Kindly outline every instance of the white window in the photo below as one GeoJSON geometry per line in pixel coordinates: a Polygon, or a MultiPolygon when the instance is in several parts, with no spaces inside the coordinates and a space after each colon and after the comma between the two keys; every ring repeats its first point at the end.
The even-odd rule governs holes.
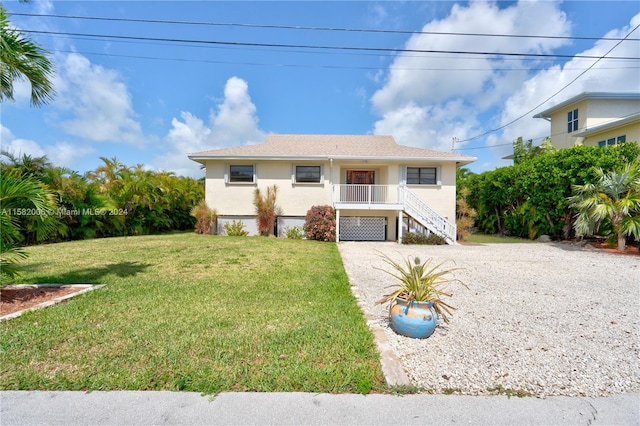
{"type": "Polygon", "coordinates": [[[620,144],[626,142],[626,135],[622,135],[614,138],[610,138],[606,140],[599,141],[598,144],[599,147],[603,147],[609,145],[613,145],[620,144]]]}
{"type": "Polygon", "coordinates": [[[573,111],[569,111],[567,115],[567,132],[570,133],[578,130],[578,109],[574,109],[573,111]]]}
{"type": "Polygon", "coordinates": [[[406,167],[406,184],[411,185],[438,185],[438,167],[406,167]]]}
{"type": "Polygon", "coordinates": [[[228,183],[255,183],[256,180],[255,165],[239,164],[233,164],[229,166],[228,183]]]}

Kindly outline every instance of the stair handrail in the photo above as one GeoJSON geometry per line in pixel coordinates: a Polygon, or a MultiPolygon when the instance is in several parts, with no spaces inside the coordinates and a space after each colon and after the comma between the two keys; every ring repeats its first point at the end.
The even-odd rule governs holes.
{"type": "Polygon", "coordinates": [[[419,215],[423,217],[416,217],[416,219],[422,219],[427,223],[422,225],[431,225],[434,229],[431,231],[438,233],[450,242],[455,244],[457,232],[455,223],[452,223],[443,217],[434,210],[423,200],[415,193],[405,186],[403,184],[401,187],[404,209],[411,214],[410,210],[413,210],[413,215],[419,215]]]}

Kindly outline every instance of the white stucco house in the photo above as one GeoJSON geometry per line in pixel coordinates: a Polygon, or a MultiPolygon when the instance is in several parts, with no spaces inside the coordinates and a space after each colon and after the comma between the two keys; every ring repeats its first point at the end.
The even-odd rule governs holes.
{"type": "Polygon", "coordinates": [[[362,135],[315,135],[269,134],[264,143],[187,154],[189,158],[204,165],[206,169],[206,200],[208,205],[219,212],[218,233],[224,233],[224,223],[234,220],[241,220],[252,235],[257,233],[253,195],[255,188],[264,189],[275,184],[278,188],[277,201],[280,211],[276,226],[276,235],[281,235],[285,227],[302,226],[307,212],[313,205],[332,205],[336,210],[338,240],[375,240],[400,241],[406,227],[437,233],[454,245],[456,238],[455,220],[456,204],[456,168],[475,161],[475,157],[398,145],[392,136],[362,135]]]}
{"type": "Polygon", "coordinates": [[[551,143],[557,148],[567,148],[579,143],[589,146],[602,146],[634,141],[640,141],[640,92],[584,92],[535,115],[534,118],[542,118],[550,122],[551,132],[551,143]]]}

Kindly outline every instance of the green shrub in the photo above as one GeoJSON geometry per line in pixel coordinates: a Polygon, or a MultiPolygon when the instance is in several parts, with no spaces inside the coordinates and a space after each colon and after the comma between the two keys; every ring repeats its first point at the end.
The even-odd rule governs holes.
{"type": "Polygon", "coordinates": [[[593,168],[601,168],[606,172],[622,167],[640,157],[640,148],[636,142],[628,142],[623,144],[603,147],[584,146],[580,145],[527,158],[515,166],[504,167],[477,175],[459,173],[460,188],[467,187],[470,191],[467,199],[469,206],[477,212],[475,223],[481,233],[508,235],[524,238],[535,239],[544,233],[556,239],[567,239],[572,237],[575,212],[570,206],[568,199],[572,194],[572,185],[596,184],[597,178],[593,168]]]}
{"type": "Polygon", "coordinates": [[[298,240],[303,238],[304,234],[304,230],[302,226],[296,226],[294,227],[285,227],[284,229],[284,233],[287,239],[296,239],[298,240]]]}
{"type": "Polygon", "coordinates": [[[224,228],[228,236],[247,236],[249,232],[244,229],[245,224],[241,221],[234,220],[231,222],[227,222],[224,224],[224,228]]]}
{"type": "Polygon", "coordinates": [[[412,245],[446,245],[446,240],[442,237],[432,233],[428,235],[414,233],[410,232],[403,233],[402,242],[403,244],[412,245]]]}
{"type": "Polygon", "coordinates": [[[323,206],[313,206],[307,213],[305,220],[304,231],[308,239],[329,242],[335,242],[336,238],[336,218],[334,208],[328,205],[323,206]]]}

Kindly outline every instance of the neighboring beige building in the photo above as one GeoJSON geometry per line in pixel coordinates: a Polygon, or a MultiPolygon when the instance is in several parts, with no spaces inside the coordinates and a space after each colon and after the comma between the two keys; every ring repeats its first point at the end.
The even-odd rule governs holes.
{"type": "Polygon", "coordinates": [[[592,92],[585,92],[533,116],[536,118],[544,118],[551,123],[551,143],[557,148],[567,148],[579,143],[589,146],[602,146],[634,141],[640,141],[640,93],[592,92]]]}
{"type": "Polygon", "coordinates": [[[282,212],[277,221],[276,235],[281,236],[285,227],[303,226],[307,210],[316,205],[332,205],[336,210],[339,240],[400,240],[403,228],[425,228],[446,238],[449,243],[455,243],[456,179],[456,167],[472,163],[476,158],[456,154],[398,145],[392,136],[312,135],[284,135],[272,134],[267,136],[265,143],[188,154],[189,158],[206,166],[206,199],[209,206],[217,210],[219,215],[218,232],[224,233],[224,222],[241,219],[252,235],[257,233],[253,195],[255,188],[263,190],[272,185],[278,185],[277,204],[282,212]]]}

